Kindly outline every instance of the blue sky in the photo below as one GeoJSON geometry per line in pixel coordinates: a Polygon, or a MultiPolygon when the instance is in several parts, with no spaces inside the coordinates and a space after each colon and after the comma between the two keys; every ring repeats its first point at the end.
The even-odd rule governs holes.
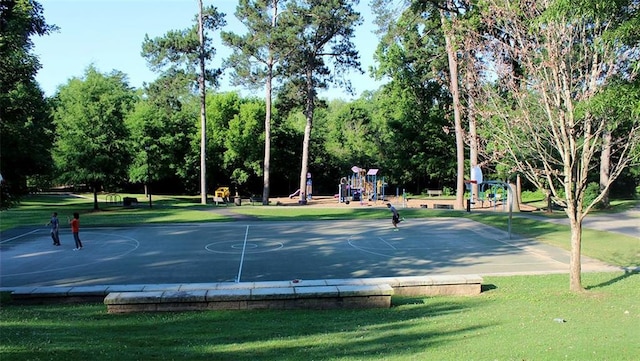
{"type": "MultiPolygon", "coordinates": [[[[141,46],[146,33],[152,38],[162,36],[170,30],[180,30],[190,27],[198,10],[198,0],[40,0],[47,23],[57,25],[60,30],[47,36],[34,38],[34,53],[39,56],[42,66],[36,78],[48,97],[53,95],[58,87],[74,77],[81,77],[88,66],[93,63],[99,71],[106,73],[118,69],[128,75],[130,85],[137,88],[141,87],[144,82],[152,82],[158,75],[149,70],[144,59],[140,56],[141,46]]],[[[375,90],[381,85],[368,76],[367,70],[373,63],[373,53],[378,43],[372,23],[373,18],[368,5],[368,0],[364,0],[356,9],[364,16],[364,24],[356,30],[355,43],[359,51],[364,75],[352,71],[350,78],[356,90],[356,97],[366,90],[375,90]]],[[[223,30],[244,33],[242,26],[234,16],[237,0],[204,0],[205,5],[213,5],[226,15],[227,25],[223,30]]],[[[220,43],[218,32],[214,36],[217,54],[213,65],[219,66],[223,58],[227,57],[230,51],[220,43]]],[[[354,98],[337,88],[321,94],[322,97],[349,99],[354,98]]],[[[242,89],[230,87],[228,77],[221,81],[220,91],[235,90],[243,90],[243,95],[248,93],[242,89]]]]}

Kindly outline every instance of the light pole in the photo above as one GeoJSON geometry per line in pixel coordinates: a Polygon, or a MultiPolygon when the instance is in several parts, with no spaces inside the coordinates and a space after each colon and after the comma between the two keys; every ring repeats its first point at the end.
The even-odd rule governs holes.
{"type": "Polygon", "coordinates": [[[146,171],[146,179],[147,193],[149,200],[149,207],[152,208],[152,198],[150,184],[151,179],[150,174],[150,159],[149,154],[151,146],[147,146],[145,147],[146,157],[147,168],[146,171]]]}

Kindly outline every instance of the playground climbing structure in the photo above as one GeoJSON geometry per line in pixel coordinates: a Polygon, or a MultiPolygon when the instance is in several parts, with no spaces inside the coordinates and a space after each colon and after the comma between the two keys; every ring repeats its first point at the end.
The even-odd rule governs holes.
{"type": "Polygon", "coordinates": [[[364,202],[365,200],[372,201],[384,200],[386,184],[383,177],[378,177],[379,169],[371,169],[367,170],[354,165],[351,169],[353,174],[347,177],[342,177],[338,186],[338,198],[339,202],[349,203],[351,201],[355,201],[364,202]]]}

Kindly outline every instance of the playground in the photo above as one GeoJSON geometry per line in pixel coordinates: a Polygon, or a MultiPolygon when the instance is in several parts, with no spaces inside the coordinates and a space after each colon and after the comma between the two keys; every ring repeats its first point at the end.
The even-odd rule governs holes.
{"type": "MultiPolygon", "coordinates": [[[[426,190],[427,197],[412,197],[407,195],[404,189],[397,187],[392,189],[386,181],[380,170],[376,168],[367,169],[356,166],[352,166],[351,174],[341,178],[337,187],[337,192],[332,196],[318,196],[313,194],[313,185],[311,173],[307,174],[306,186],[304,192],[298,189],[287,197],[270,198],[270,202],[279,205],[311,205],[329,207],[334,207],[338,205],[352,205],[369,206],[384,205],[388,202],[394,203],[396,207],[409,208],[454,209],[455,199],[451,197],[445,197],[442,189],[430,189],[426,190]]],[[[512,212],[514,207],[514,186],[501,181],[491,180],[483,181],[482,169],[478,166],[473,166],[470,172],[470,180],[465,181],[466,190],[465,195],[465,203],[468,211],[475,210],[490,210],[508,212],[512,212]]],[[[518,210],[533,211],[535,208],[517,203],[518,210]]],[[[252,199],[251,204],[255,203],[252,199]]]]}

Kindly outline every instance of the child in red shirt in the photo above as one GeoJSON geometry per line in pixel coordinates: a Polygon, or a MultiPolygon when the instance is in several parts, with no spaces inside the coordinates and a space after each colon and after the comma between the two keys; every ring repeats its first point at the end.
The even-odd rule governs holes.
{"type": "Polygon", "coordinates": [[[79,237],[79,213],[74,211],[73,215],[73,219],[68,222],[71,226],[72,233],[75,241],[76,248],[73,249],[76,250],[80,250],[83,248],[82,243],[79,237]]]}

